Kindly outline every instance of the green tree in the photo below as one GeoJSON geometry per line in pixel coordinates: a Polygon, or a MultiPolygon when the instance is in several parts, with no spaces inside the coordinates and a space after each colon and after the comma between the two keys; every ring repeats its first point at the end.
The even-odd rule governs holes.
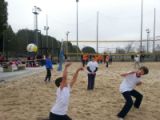
{"type": "Polygon", "coordinates": [[[0,53],[3,49],[3,38],[4,32],[7,28],[7,21],[8,17],[7,8],[7,2],[3,1],[5,0],[0,0],[0,53]]]}
{"type": "Polygon", "coordinates": [[[88,47],[84,47],[82,50],[83,53],[96,53],[94,48],[87,46],[88,47]]]}
{"type": "Polygon", "coordinates": [[[10,52],[13,51],[17,52],[16,51],[17,46],[15,33],[13,31],[11,26],[10,27],[10,24],[5,32],[4,36],[5,34],[4,38],[5,37],[4,41],[5,40],[4,42],[5,44],[4,43],[5,47],[4,45],[5,52],[6,50],[10,52]]]}

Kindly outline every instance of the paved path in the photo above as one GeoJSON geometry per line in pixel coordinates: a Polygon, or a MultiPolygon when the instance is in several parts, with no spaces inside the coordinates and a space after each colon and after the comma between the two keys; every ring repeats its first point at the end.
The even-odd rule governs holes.
{"type": "Polygon", "coordinates": [[[3,72],[2,68],[0,66],[0,82],[8,80],[12,80],[16,78],[19,78],[34,74],[45,71],[45,67],[30,68],[26,68],[26,70],[17,71],[11,72],[3,72]]]}

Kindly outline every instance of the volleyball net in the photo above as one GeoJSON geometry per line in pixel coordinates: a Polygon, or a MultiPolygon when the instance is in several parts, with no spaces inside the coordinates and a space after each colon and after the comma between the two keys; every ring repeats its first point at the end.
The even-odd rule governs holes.
{"type": "MultiPolygon", "coordinates": [[[[82,41],[84,40],[78,41],[79,47],[81,50],[84,48],[89,46],[90,47],[94,48],[95,52],[96,53],[86,53],[88,52],[83,53],[83,50],[82,52],[72,53],[72,51],[69,51],[64,48],[64,52],[70,60],[78,60],[82,59],[83,54],[87,54],[90,55],[95,56],[100,55],[104,57],[104,56],[108,55],[112,56],[113,60],[116,61],[131,61],[134,55],[135,56],[138,54],[142,56],[143,56],[145,61],[159,61],[160,59],[160,39],[156,39],[155,41],[151,40],[143,40],[142,43],[142,47],[140,47],[140,42],[142,41],[136,40],[119,40],[101,41],[82,41]]],[[[73,45],[75,44],[76,46],[76,42],[74,41],[70,41],[73,45]]]]}

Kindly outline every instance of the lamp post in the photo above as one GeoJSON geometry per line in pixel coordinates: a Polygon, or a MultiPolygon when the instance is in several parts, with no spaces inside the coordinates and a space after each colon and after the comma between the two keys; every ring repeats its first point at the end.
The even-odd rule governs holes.
{"type": "Polygon", "coordinates": [[[36,6],[34,6],[33,10],[32,8],[32,13],[33,13],[35,17],[34,20],[34,24],[35,34],[35,38],[36,38],[35,42],[37,45],[38,47],[38,16],[40,11],[41,13],[41,8],[40,8],[36,6]]]}
{"type": "Polygon", "coordinates": [[[66,49],[67,47],[66,51],[67,56],[68,54],[68,37],[70,32],[68,30],[66,33],[67,45],[66,49]]]}
{"type": "Polygon", "coordinates": [[[143,34],[143,0],[141,0],[141,26],[140,39],[140,52],[142,52],[142,46],[143,34]]]}
{"type": "Polygon", "coordinates": [[[46,26],[44,26],[44,30],[46,31],[46,48],[48,49],[49,46],[48,41],[48,32],[49,28],[48,23],[48,16],[46,14],[46,26]]]}
{"type": "Polygon", "coordinates": [[[97,13],[97,22],[96,26],[97,32],[97,55],[98,53],[98,46],[99,34],[99,10],[97,13]]]}
{"type": "Polygon", "coordinates": [[[147,35],[147,54],[149,51],[149,39],[150,29],[146,29],[147,35]]]}
{"type": "Polygon", "coordinates": [[[42,44],[41,34],[41,30],[37,30],[37,35],[39,35],[41,37],[37,37],[40,39],[40,44],[39,48],[38,48],[40,52],[38,53],[42,54],[42,48],[43,42],[42,44]]]}
{"type": "Polygon", "coordinates": [[[78,58],[78,45],[79,47],[78,42],[79,37],[78,34],[78,6],[79,0],[76,0],[77,6],[77,14],[76,12],[77,17],[76,22],[77,20],[77,37],[76,35],[77,39],[77,60],[78,58]]]}
{"type": "Polygon", "coordinates": [[[78,33],[78,4],[79,0],[76,0],[77,6],[77,15],[76,13],[77,17],[77,20],[76,18],[77,22],[77,37],[76,35],[77,39],[77,48],[78,46],[78,36],[79,38],[78,33]]]}
{"type": "Polygon", "coordinates": [[[153,49],[152,51],[154,54],[155,50],[155,43],[156,31],[156,8],[154,8],[154,17],[153,30],[153,49]]]}

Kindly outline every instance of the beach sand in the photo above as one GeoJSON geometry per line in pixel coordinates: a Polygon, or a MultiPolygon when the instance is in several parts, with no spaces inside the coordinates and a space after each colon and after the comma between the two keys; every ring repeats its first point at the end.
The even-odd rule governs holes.
{"type": "MultiPolygon", "coordinates": [[[[99,69],[97,73],[95,85],[95,89],[92,91],[87,91],[87,71],[80,72],[77,82],[72,89],[68,114],[73,120],[118,120],[116,115],[120,110],[124,104],[124,100],[122,96],[119,91],[119,86],[123,78],[118,74],[129,71],[134,70],[133,63],[129,62],[113,62],[107,70],[104,64],[99,64],[99,69]]],[[[27,77],[19,78],[16,80],[8,81],[0,84],[0,120],[41,120],[48,117],[50,109],[51,109],[52,105],[55,101],[56,94],[56,88],[54,82],[45,84],[44,82],[45,72],[40,72],[42,73],[35,74],[27,77]]],[[[140,109],[132,108],[125,120],[160,120],[160,69],[160,62],[144,63],[145,67],[146,65],[150,70],[150,74],[142,77],[143,83],[141,86],[136,87],[137,90],[143,94],[144,98],[140,109]]],[[[82,64],[80,63],[74,63],[68,71],[69,75],[68,78],[71,79],[73,74],[77,68],[82,64]]],[[[52,71],[52,80],[61,75],[61,73],[56,72],[52,71]]]]}

